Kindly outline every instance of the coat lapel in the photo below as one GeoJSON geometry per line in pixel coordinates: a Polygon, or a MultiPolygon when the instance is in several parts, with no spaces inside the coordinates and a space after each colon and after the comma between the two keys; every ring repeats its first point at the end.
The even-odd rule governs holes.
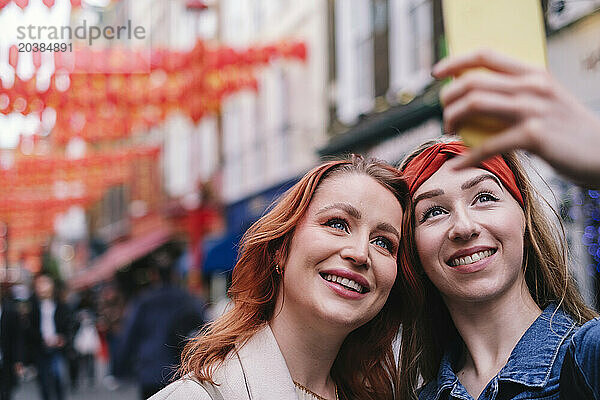
{"type": "Polygon", "coordinates": [[[295,388],[284,358],[281,352],[274,336],[268,324],[258,332],[243,345],[238,351],[239,358],[242,366],[243,371],[246,377],[251,395],[251,400],[265,400],[269,399],[292,400],[297,400],[295,388]]]}

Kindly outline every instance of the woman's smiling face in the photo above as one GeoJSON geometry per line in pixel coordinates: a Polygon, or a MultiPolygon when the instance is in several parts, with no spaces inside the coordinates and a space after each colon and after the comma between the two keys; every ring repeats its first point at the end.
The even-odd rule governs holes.
{"type": "Polygon", "coordinates": [[[397,270],[397,254],[403,213],[400,203],[391,192],[371,177],[357,173],[338,173],[325,179],[315,193],[305,215],[294,232],[288,253],[281,265],[284,270],[284,292],[282,313],[289,312],[308,321],[315,319],[333,326],[342,326],[347,330],[352,330],[371,320],[384,306],[396,278],[397,270]]]}
{"type": "Polygon", "coordinates": [[[420,186],[413,196],[415,219],[415,240],[420,260],[427,275],[446,300],[465,301],[481,301],[494,299],[524,284],[524,277],[522,268],[525,225],[524,213],[519,204],[505,188],[493,173],[477,168],[470,168],[458,171],[450,170],[449,163],[444,163],[442,167],[420,186]]]}

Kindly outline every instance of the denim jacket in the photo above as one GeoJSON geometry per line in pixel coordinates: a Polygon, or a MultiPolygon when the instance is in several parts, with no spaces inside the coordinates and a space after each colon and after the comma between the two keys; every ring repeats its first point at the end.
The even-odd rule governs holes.
{"type": "MultiPolygon", "coordinates": [[[[597,318],[580,328],[568,314],[554,304],[550,304],[526,331],[513,350],[506,364],[500,371],[487,385],[478,400],[538,399],[543,400],[561,399],[578,400],[590,399],[600,400],[600,358],[600,322],[597,318]],[[566,372],[562,380],[560,375],[564,364],[566,372]],[[560,389],[567,386],[571,391],[560,389]],[[573,386],[577,385],[577,389],[572,391],[573,386]],[[560,390],[564,392],[561,398],[560,390]]],[[[436,381],[429,382],[419,393],[419,400],[473,400],[472,396],[468,393],[455,374],[453,366],[460,359],[462,342],[445,352],[442,360],[436,381]]]]}

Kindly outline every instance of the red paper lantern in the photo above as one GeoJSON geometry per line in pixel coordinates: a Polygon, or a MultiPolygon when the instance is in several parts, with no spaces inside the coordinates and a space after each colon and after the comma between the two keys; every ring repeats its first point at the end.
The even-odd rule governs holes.
{"type": "Polygon", "coordinates": [[[307,59],[307,49],[306,44],[302,42],[298,42],[293,44],[290,53],[292,56],[297,58],[302,61],[306,61],[307,59]]]}
{"type": "Polygon", "coordinates": [[[239,55],[237,53],[233,48],[224,46],[219,49],[218,56],[219,60],[216,68],[222,68],[229,65],[235,65],[239,63],[240,59],[239,55]]]}
{"type": "Polygon", "coordinates": [[[22,9],[23,9],[28,6],[29,0],[12,0],[22,9]]]}
{"type": "Polygon", "coordinates": [[[0,0],[0,9],[4,8],[5,6],[9,4],[11,0],[0,0]]]}
{"type": "Polygon", "coordinates": [[[33,63],[36,69],[38,69],[41,65],[41,53],[38,51],[34,51],[32,54],[33,63]]]}
{"type": "Polygon", "coordinates": [[[45,5],[49,8],[53,7],[54,3],[55,5],[55,0],[42,0],[45,5]]]}
{"type": "Polygon", "coordinates": [[[12,45],[10,48],[9,53],[9,63],[16,71],[18,60],[18,49],[16,45],[12,45]]]}
{"type": "Polygon", "coordinates": [[[195,44],[193,49],[191,51],[191,57],[193,62],[198,63],[202,63],[202,62],[204,58],[206,49],[205,48],[204,42],[201,40],[197,40],[195,44]]]}
{"type": "Polygon", "coordinates": [[[11,111],[11,99],[7,93],[0,93],[0,113],[4,114],[5,115],[9,114],[11,111]]]}

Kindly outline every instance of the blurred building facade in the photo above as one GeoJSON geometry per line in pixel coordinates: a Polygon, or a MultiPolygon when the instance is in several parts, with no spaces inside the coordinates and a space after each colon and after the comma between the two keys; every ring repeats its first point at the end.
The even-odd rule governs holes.
{"type": "MultiPolygon", "coordinates": [[[[397,163],[419,143],[442,134],[441,121],[441,109],[438,98],[440,85],[431,78],[431,66],[446,55],[441,0],[358,0],[350,2],[329,1],[330,41],[330,123],[329,127],[330,139],[319,151],[322,156],[337,155],[358,152],[397,163]]],[[[600,30],[600,4],[597,0],[575,1],[542,1],[545,11],[548,40],[548,58],[550,71],[587,105],[599,114],[600,54],[596,38],[600,30]]],[[[598,192],[578,188],[564,181],[542,161],[532,158],[530,172],[541,193],[558,212],[566,230],[571,259],[571,267],[586,301],[599,307],[600,272],[598,192]]]]}
{"type": "Polygon", "coordinates": [[[326,97],[325,84],[327,77],[326,21],[324,17],[325,5],[322,1],[311,0],[302,2],[280,1],[245,1],[225,0],[219,2],[221,40],[224,44],[243,49],[258,44],[271,43],[291,38],[305,42],[309,50],[306,63],[276,61],[258,71],[258,92],[243,91],[229,97],[223,106],[222,114],[223,158],[223,199],[229,204],[262,191],[301,174],[316,162],[315,150],[326,139],[326,97]]]}
{"type": "MultiPolygon", "coordinates": [[[[547,20],[549,34],[548,41],[548,52],[549,68],[553,75],[581,101],[600,116],[600,45],[596,39],[600,33],[600,1],[595,0],[577,1],[563,1],[551,0],[548,5],[547,20]]],[[[571,265],[586,300],[598,309],[600,305],[600,196],[597,190],[580,189],[566,184],[553,174],[550,181],[558,194],[558,208],[565,224],[574,262],[571,265]]]]}
{"type": "MultiPolygon", "coordinates": [[[[161,156],[136,164],[135,172],[141,177],[109,186],[91,206],[70,208],[61,213],[54,228],[55,239],[51,247],[67,277],[85,265],[88,277],[92,271],[104,271],[84,281],[85,285],[111,278],[113,274],[169,239],[174,233],[191,238],[192,268],[214,278],[213,298],[224,296],[227,275],[235,263],[239,238],[273,201],[323,157],[359,153],[397,163],[419,143],[442,134],[441,109],[438,98],[440,83],[431,79],[431,66],[446,55],[441,0],[309,0],[298,2],[286,0],[154,0],[84,1],[81,8],[59,11],[69,0],[57,0],[53,12],[66,14],[56,20],[76,24],[86,19],[99,25],[122,24],[130,20],[150,33],[136,45],[142,50],[167,49],[171,55],[202,54],[203,46],[223,46],[223,57],[292,41],[304,43],[307,55],[294,58],[268,57],[252,69],[256,83],[228,92],[218,107],[208,107],[192,118],[188,107],[198,93],[184,89],[163,120],[112,144],[112,149],[127,146],[157,146],[161,156]],[[89,263],[88,259],[109,249],[104,255],[89,263]]],[[[549,66],[552,72],[588,106],[600,115],[600,49],[595,39],[600,31],[600,0],[545,0],[549,66]]],[[[597,298],[600,270],[598,192],[583,191],[561,180],[550,168],[535,159],[532,164],[549,183],[557,197],[542,189],[562,215],[573,256],[573,269],[588,303],[597,298]]],[[[86,151],[110,148],[74,141],[65,144],[65,152],[80,158],[86,151]]],[[[159,68],[148,70],[151,84],[159,84],[170,76],[159,68]]],[[[35,147],[56,135],[47,128],[35,147]]],[[[31,10],[10,3],[13,11],[25,14],[31,10]]],[[[0,137],[0,147],[18,146],[0,137]]],[[[10,156],[0,158],[2,166],[10,162],[10,156]]],[[[0,19],[8,14],[2,9],[0,19]]]]}
{"type": "Polygon", "coordinates": [[[218,169],[215,174],[219,180],[226,219],[226,231],[222,236],[208,239],[204,244],[204,274],[212,276],[211,296],[216,299],[225,295],[226,280],[223,274],[232,269],[237,253],[237,244],[244,231],[261,216],[269,204],[318,161],[317,149],[327,141],[327,62],[328,58],[327,39],[327,3],[316,0],[299,2],[283,1],[251,1],[223,0],[208,6],[218,11],[219,38],[222,43],[237,50],[288,40],[300,41],[306,45],[307,53],[305,62],[282,60],[273,61],[256,71],[257,90],[243,90],[233,94],[224,101],[220,118],[218,139],[213,142],[215,154],[219,154],[218,169]]]}

